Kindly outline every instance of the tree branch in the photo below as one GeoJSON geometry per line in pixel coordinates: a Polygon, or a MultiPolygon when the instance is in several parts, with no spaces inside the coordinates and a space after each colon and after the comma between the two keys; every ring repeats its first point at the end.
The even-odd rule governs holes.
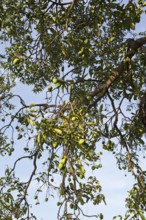
{"type": "Polygon", "coordinates": [[[68,5],[72,4],[73,1],[66,2],[64,3],[59,2],[55,2],[51,0],[50,1],[50,2],[56,5],[61,5],[59,6],[68,5]]]}
{"type": "Polygon", "coordinates": [[[88,95],[92,97],[94,97],[100,94],[101,93],[103,94],[100,97],[100,99],[104,96],[108,89],[118,78],[123,72],[123,71],[128,68],[125,67],[127,67],[127,63],[129,64],[128,58],[129,59],[130,59],[135,55],[139,48],[141,48],[145,43],[146,45],[146,36],[141,38],[140,38],[136,40],[133,40],[131,44],[127,46],[129,46],[129,47],[124,59],[123,60],[119,66],[119,67],[116,68],[113,74],[113,75],[110,76],[107,81],[104,82],[100,87],[95,89],[94,91],[89,93],[88,95]]]}

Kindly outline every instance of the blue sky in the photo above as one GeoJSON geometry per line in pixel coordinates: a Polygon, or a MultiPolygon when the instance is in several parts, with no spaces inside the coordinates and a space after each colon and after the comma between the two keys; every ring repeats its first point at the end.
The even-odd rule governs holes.
{"type": "MultiPolygon", "coordinates": [[[[128,190],[132,187],[133,179],[129,174],[126,178],[124,172],[119,172],[119,171],[116,165],[116,162],[113,156],[106,152],[104,156],[103,154],[103,168],[97,172],[97,177],[100,181],[103,188],[103,193],[105,194],[106,198],[107,205],[102,204],[98,206],[94,206],[91,204],[87,204],[84,208],[85,213],[89,215],[92,214],[96,214],[95,215],[101,212],[105,213],[104,214],[105,220],[111,220],[114,215],[124,214],[125,212],[125,206],[124,201],[128,190]]],[[[57,207],[56,209],[55,199],[50,201],[51,202],[47,204],[46,205],[44,201],[41,208],[35,210],[39,219],[47,220],[56,219],[56,213],[57,207]]],[[[83,217],[81,220],[88,219],[83,217]]],[[[94,220],[97,218],[92,218],[90,219],[94,220]]]]}
{"type": "MultiPolygon", "coordinates": [[[[125,171],[119,171],[117,167],[116,160],[113,155],[113,154],[109,152],[103,151],[103,155],[101,156],[101,160],[103,167],[97,171],[93,173],[101,183],[103,191],[103,193],[106,197],[107,206],[104,203],[98,206],[94,206],[90,203],[86,205],[83,209],[87,215],[94,214],[96,215],[103,211],[106,220],[112,219],[113,215],[123,214],[125,213],[124,200],[126,196],[128,190],[132,187],[133,179],[129,173],[127,177],[125,177],[125,171]]],[[[57,192],[54,193],[55,196],[54,199],[50,197],[50,199],[48,203],[45,202],[45,189],[44,192],[40,198],[41,205],[37,206],[34,205],[32,210],[33,210],[37,217],[37,220],[49,220],[56,219],[56,215],[58,208],[56,205],[56,203],[59,199],[57,192]]],[[[31,87],[25,86],[18,82],[17,87],[13,89],[14,94],[18,94],[24,98],[27,104],[36,103],[43,103],[42,97],[45,97],[45,91],[41,94],[32,94],[31,87]]],[[[30,162],[26,161],[20,163],[17,168],[17,172],[24,181],[27,180],[30,171],[32,167],[30,162]]],[[[1,167],[6,168],[6,164],[12,165],[14,161],[21,151],[21,147],[23,146],[23,142],[15,146],[20,149],[18,152],[14,153],[13,158],[1,158],[1,167]]],[[[37,185],[34,181],[29,191],[30,196],[29,197],[32,205],[35,203],[33,198],[37,185]]],[[[81,218],[81,220],[88,219],[86,218],[81,218]]],[[[99,151],[102,149],[99,145],[99,151]]],[[[96,218],[90,218],[94,220],[96,218]]],[[[90,170],[86,172],[91,172],[90,170]]]]}
{"type": "MultiPolygon", "coordinates": [[[[98,206],[94,206],[90,203],[83,208],[86,214],[90,215],[97,214],[103,211],[105,220],[113,219],[111,218],[115,215],[122,214],[124,215],[125,211],[125,205],[124,201],[127,194],[127,191],[131,189],[134,180],[130,173],[125,176],[126,172],[124,171],[119,171],[116,163],[116,159],[114,158],[113,154],[109,152],[103,151],[103,155],[101,157],[101,161],[104,166],[95,173],[93,173],[101,183],[103,191],[103,193],[106,197],[107,205],[103,204],[98,206]]],[[[54,193],[55,196],[54,199],[50,197],[50,199],[48,203],[45,202],[45,189],[44,192],[40,198],[41,205],[37,206],[33,206],[33,210],[37,217],[37,220],[49,220],[56,219],[56,215],[58,208],[56,204],[59,198],[57,193],[54,193]]],[[[18,82],[16,89],[13,88],[14,94],[18,94],[24,98],[27,104],[36,103],[43,103],[42,97],[45,97],[45,91],[41,94],[32,94],[31,87],[25,86],[18,82]]],[[[27,180],[28,174],[31,170],[31,166],[32,165],[25,161],[19,164],[17,171],[18,173],[22,178],[22,179],[27,180]]],[[[29,191],[30,197],[31,202],[32,200],[32,206],[34,203],[33,199],[37,184],[34,181],[29,191]]],[[[5,157],[3,160],[3,166],[6,167],[7,161],[5,157]]],[[[17,155],[14,154],[13,161],[17,155]]],[[[81,220],[88,219],[83,217],[81,220]]],[[[94,220],[96,218],[90,218],[94,220]]],[[[21,152],[21,147],[20,150],[21,152]]],[[[11,163],[12,165],[12,160],[11,163]]]]}
{"type": "MultiPolygon", "coordinates": [[[[103,188],[103,192],[106,198],[107,205],[102,204],[98,206],[93,206],[92,204],[88,204],[83,208],[86,214],[97,214],[103,211],[105,220],[111,220],[114,215],[124,214],[126,210],[124,201],[127,194],[128,190],[130,190],[133,184],[134,180],[130,173],[127,174],[125,171],[119,171],[118,166],[117,168],[116,160],[112,154],[108,152],[104,151],[104,153],[101,158],[102,160],[103,168],[98,170],[96,173],[97,178],[100,181],[103,188]]],[[[44,202],[44,198],[45,192],[41,199],[41,206],[33,206],[33,210],[37,217],[37,220],[56,220],[56,215],[58,208],[56,205],[56,201],[58,201],[58,196],[55,192],[55,198],[50,198],[48,203],[44,202]]],[[[26,100],[27,104],[36,103],[42,103],[42,97],[45,97],[45,92],[41,94],[33,94],[31,88],[32,87],[25,86],[20,83],[18,83],[17,87],[14,89],[14,93],[22,96],[26,100]]],[[[27,174],[30,170],[29,164],[22,163],[18,170],[19,173],[22,173],[22,178],[26,178],[27,174]]],[[[143,16],[140,24],[136,25],[136,32],[142,32],[146,30],[145,16],[143,16]]],[[[32,199],[32,206],[34,202],[33,199],[33,194],[36,188],[35,182],[31,187],[29,192],[30,194],[30,199],[32,199]]],[[[3,168],[6,168],[6,164],[8,163],[9,159],[2,158],[1,162],[3,168]]],[[[146,165],[146,161],[141,159],[142,166],[145,167],[146,165]]],[[[86,218],[82,218],[81,220],[88,219],[86,218]]],[[[96,218],[90,218],[93,220],[96,218]]],[[[10,163],[12,164],[12,160],[10,163]]]]}

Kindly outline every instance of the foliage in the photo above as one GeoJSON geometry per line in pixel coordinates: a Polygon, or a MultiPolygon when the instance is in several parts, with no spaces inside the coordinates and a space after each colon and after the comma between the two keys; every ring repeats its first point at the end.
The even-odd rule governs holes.
{"type": "Polygon", "coordinates": [[[141,18],[145,13],[146,2],[141,0],[118,1],[112,0],[65,1],[27,0],[0,0],[0,40],[2,49],[0,56],[1,69],[0,82],[0,113],[1,117],[0,138],[0,151],[1,157],[18,156],[13,165],[5,170],[5,174],[0,178],[0,215],[2,220],[17,219],[37,219],[30,211],[31,206],[28,196],[33,181],[38,183],[34,199],[39,205],[39,196],[45,188],[46,192],[45,201],[48,202],[50,197],[54,195],[55,189],[59,194],[61,199],[58,203],[57,219],[80,219],[82,215],[88,217],[96,217],[103,220],[103,214],[87,216],[82,210],[82,206],[91,201],[95,206],[102,202],[106,203],[99,180],[93,175],[95,171],[102,167],[100,159],[103,149],[113,153],[117,159],[119,169],[125,169],[135,177],[135,182],[126,201],[127,211],[124,217],[119,219],[145,219],[144,214],[146,210],[146,174],[139,165],[139,152],[145,149],[144,135],[146,131],[145,123],[143,123],[146,112],[144,101],[146,81],[145,75],[146,67],[146,57],[145,53],[146,35],[144,29],[142,33],[136,34],[135,29],[137,23],[141,22],[141,18]],[[37,94],[43,92],[42,102],[29,104],[18,94],[14,94],[14,89],[20,82],[25,85],[30,85],[37,94]],[[25,182],[17,173],[17,168],[22,161],[31,162],[30,169],[30,175],[25,182]],[[91,176],[85,171],[89,169],[93,171],[91,176]],[[141,109],[139,112],[138,103],[140,103],[141,109]],[[19,145],[19,154],[16,153],[19,145]],[[43,166],[43,171],[39,168],[43,166]]]}

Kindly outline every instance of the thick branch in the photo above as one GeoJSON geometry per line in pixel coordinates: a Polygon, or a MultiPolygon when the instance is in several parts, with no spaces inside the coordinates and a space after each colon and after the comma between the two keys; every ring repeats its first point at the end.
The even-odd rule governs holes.
{"type": "Polygon", "coordinates": [[[146,36],[141,38],[140,38],[136,40],[133,40],[131,44],[130,44],[127,52],[124,59],[123,60],[119,66],[119,67],[116,68],[113,74],[113,75],[110,76],[108,80],[103,83],[100,87],[95,89],[94,91],[89,93],[88,95],[94,97],[101,93],[103,93],[102,97],[105,94],[108,89],[117,79],[123,72],[126,68],[127,64],[127,62],[130,62],[125,60],[131,59],[134,55],[135,55],[139,48],[141,48],[145,43],[146,45],[146,36]]]}

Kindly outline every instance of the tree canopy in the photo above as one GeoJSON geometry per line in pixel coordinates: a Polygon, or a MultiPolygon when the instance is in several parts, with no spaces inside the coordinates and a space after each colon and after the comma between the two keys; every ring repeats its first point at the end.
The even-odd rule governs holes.
{"type": "Polygon", "coordinates": [[[84,216],[103,220],[104,213],[88,216],[82,210],[83,205],[89,202],[96,206],[102,202],[106,203],[99,176],[93,174],[98,168],[102,173],[102,164],[100,158],[104,150],[114,154],[119,168],[131,173],[135,177],[135,182],[125,201],[127,209],[125,216],[113,217],[117,219],[127,220],[134,219],[145,219],[144,214],[146,210],[146,172],[142,169],[139,157],[140,152],[146,149],[145,141],[146,125],[146,29],[137,34],[136,26],[145,14],[146,1],[140,0],[118,1],[114,0],[74,0],[70,1],[60,0],[0,0],[0,41],[1,45],[0,58],[0,146],[0,156],[6,158],[10,157],[14,164],[6,168],[5,172],[0,179],[0,215],[2,220],[23,219],[36,219],[35,214],[31,212],[31,203],[29,199],[29,189],[34,181],[37,185],[34,199],[38,205],[41,192],[46,190],[45,202],[49,202],[56,190],[60,198],[58,204],[58,212],[55,218],[62,219],[80,219],[84,216]],[[42,102],[27,103],[25,99],[19,94],[15,94],[14,89],[19,83],[30,86],[36,95],[42,92],[42,102]],[[24,159],[26,166],[30,164],[30,174],[26,181],[16,172],[24,159]]]}

